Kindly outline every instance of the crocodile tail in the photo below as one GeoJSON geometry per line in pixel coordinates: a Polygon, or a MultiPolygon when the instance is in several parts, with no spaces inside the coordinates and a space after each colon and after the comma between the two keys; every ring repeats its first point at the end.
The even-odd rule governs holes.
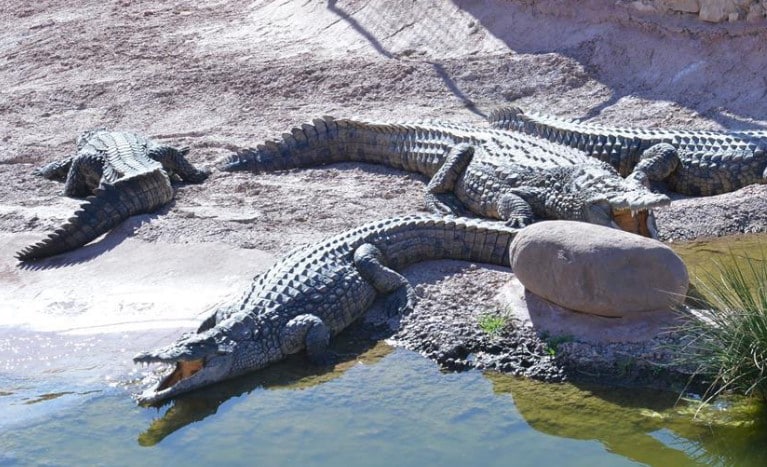
{"type": "Polygon", "coordinates": [[[258,173],[282,170],[293,168],[313,166],[334,162],[335,146],[334,141],[338,140],[339,134],[339,122],[345,127],[346,121],[337,121],[332,117],[327,116],[294,128],[288,133],[284,133],[281,138],[267,141],[254,148],[242,150],[228,157],[220,168],[225,171],[249,171],[258,173]]]}
{"type": "Polygon", "coordinates": [[[121,179],[111,184],[101,184],[86,200],[69,220],[45,239],[18,252],[15,257],[21,261],[32,261],[73,250],[85,245],[113,228],[132,215],[149,212],[170,201],[173,194],[167,175],[159,169],[151,172],[121,179]]]}
{"type": "Polygon", "coordinates": [[[430,176],[436,172],[448,151],[456,142],[454,137],[447,133],[421,124],[412,125],[365,122],[343,119],[335,119],[327,116],[303,125],[283,134],[281,139],[268,141],[254,148],[242,150],[226,159],[220,169],[226,171],[248,171],[260,173],[306,167],[314,167],[335,162],[362,162],[380,164],[395,168],[418,172],[430,176]]]}
{"type": "Polygon", "coordinates": [[[491,112],[487,119],[489,124],[494,128],[498,129],[523,131],[527,119],[524,112],[521,108],[515,106],[513,107],[505,107],[496,109],[491,112]]]}

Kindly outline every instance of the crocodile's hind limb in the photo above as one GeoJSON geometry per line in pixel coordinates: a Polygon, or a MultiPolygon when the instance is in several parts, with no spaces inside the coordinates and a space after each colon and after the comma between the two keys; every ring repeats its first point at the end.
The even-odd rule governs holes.
{"type": "Polygon", "coordinates": [[[168,175],[173,179],[179,179],[188,183],[200,183],[207,179],[210,174],[209,169],[199,169],[193,166],[186,158],[191,148],[185,147],[178,149],[168,146],[155,146],[149,148],[147,155],[152,159],[160,163],[168,175]]]}

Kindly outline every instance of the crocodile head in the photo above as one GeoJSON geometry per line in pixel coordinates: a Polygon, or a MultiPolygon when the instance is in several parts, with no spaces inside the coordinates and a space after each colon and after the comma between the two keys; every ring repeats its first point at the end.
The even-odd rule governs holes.
{"type": "Polygon", "coordinates": [[[135,397],[141,405],[151,405],[190,391],[264,367],[270,363],[268,352],[262,339],[255,339],[253,331],[244,323],[229,319],[206,331],[184,335],[172,344],[152,351],[140,353],[133,358],[134,363],[145,364],[159,363],[164,373],[157,382],[135,397]]]}
{"type": "Polygon", "coordinates": [[[658,238],[653,209],[670,204],[670,199],[662,194],[654,193],[637,180],[621,178],[614,169],[606,164],[595,164],[570,169],[563,184],[558,185],[564,189],[564,197],[568,200],[564,203],[566,213],[560,213],[559,218],[580,219],[590,223],[612,227],[648,237],[658,238]]]}

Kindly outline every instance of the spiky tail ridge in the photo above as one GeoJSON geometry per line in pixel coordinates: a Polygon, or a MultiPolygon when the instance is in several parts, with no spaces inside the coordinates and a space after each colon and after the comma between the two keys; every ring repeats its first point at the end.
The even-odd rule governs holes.
{"type": "Polygon", "coordinates": [[[432,176],[442,164],[449,149],[463,138],[424,124],[387,124],[338,119],[327,116],[292,129],[290,133],[284,133],[280,139],[268,141],[254,148],[241,151],[229,157],[220,167],[223,171],[248,171],[260,173],[296,168],[317,166],[338,162],[365,162],[379,164],[432,176]]]}
{"type": "Polygon", "coordinates": [[[524,111],[518,107],[505,107],[492,110],[487,119],[489,124],[495,129],[512,130],[523,132],[525,130],[524,126],[528,120],[525,115],[524,111]]]}
{"type": "Polygon", "coordinates": [[[113,228],[132,215],[151,212],[170,201],[174,194],[167,176],[163,170],[154,170],[118,180],[112,184],[102,183],[66,223],[43,240],[27,247],[17,253],[15,257],[21,261],[32,261],[73,250],[85,245],[113,228]]]}

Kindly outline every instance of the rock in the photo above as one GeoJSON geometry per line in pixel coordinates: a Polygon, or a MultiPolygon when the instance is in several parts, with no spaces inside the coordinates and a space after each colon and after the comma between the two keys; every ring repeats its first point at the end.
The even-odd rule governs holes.
{"type": "Polygon", "coordinates": [[[683,12],[690,13],[698,13],[700,8],[698,0],[664,0],[663,3],[667,8],[673,11],[683,12]]]}
{"type": "Polygon", "coordinates": [[[661,242],[615,229],[575,221],[544,221],[523,229],[512,243],[510,250],[511,267],[517,278],[530,292],[568,309],[601,316],[622,317],[644,312],[668,309],[683,302],[689,283],[687,269],[679,256],[661,242]]]}
{"type": "Polygon", "coordinates": [[[752,23],[757,22],[761,20],[765,17],[765,12],[762,6],[758,3],[754,3],[750,5],[746,18],[747,21],[752,23]]]}
{"type": "Polygon", "coordinates": [[[638,11],[645,13],[654,12],[658,11],[656,7],[652,3],[648,3],[645,1],[640,0],[636,0],[629,3],[628,6],[638,11]]]}
{"type": "Polygon", "coordinates": [[[699,16],[703,21],[719,23],[727,19],[730,13],[736,12],[736,7],[731,0],[700,0],[700,9],[699,16]]]}

